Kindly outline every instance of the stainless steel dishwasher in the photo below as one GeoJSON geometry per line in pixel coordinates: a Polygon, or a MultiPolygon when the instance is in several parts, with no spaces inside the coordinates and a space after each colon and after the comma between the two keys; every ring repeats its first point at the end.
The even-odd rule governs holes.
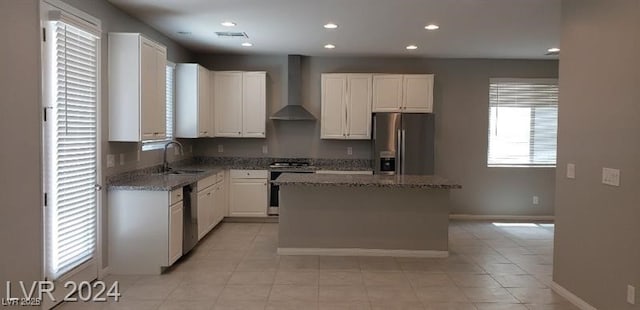
{"type": "Polygon", "coordinates": [[[183,206],[184,210],[183,225],[183,255],[189,252],[198,242],[198,232],[197,207],[197,183],[193,183],[183,187],[183,206]]]}

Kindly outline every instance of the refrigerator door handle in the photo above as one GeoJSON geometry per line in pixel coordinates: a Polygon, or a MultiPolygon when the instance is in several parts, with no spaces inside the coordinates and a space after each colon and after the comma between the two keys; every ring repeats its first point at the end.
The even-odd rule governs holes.
{"type": "Polygon", "coordinates": [[[401,132],[401,174],[404,174],[405,172],[405,134],[406,134],[404,129],[402,129],[401,132]]]}
{"type": "Polygon", "coordinates": [[[396,152],[395,157],[396,155],[396,174],[402,174],[402,165],[403,150],[401,141],[402,133],[402,132],[399,128],[397,131],[397,137],[396,141],[397,143],[396,152]]]}

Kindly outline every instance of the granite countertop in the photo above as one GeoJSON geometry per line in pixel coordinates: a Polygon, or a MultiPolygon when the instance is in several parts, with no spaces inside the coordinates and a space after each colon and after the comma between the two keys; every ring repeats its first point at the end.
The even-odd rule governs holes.
{"type": "Polygon", "coordinates": [[[441,177],[433,175],[398,175],[394,176],[380,175],[336,175],[314,174],[302,174],[284,173],[271,183],[279,185],[328,186],[355,187],[375,187],[398,188],[412,188],[435,189],[462,189],[461,185],[452,183],[441,177]]]}
{"type": "MultiPolygon", "coordinates": [[[[269,170],[269,164],[274,161],[283,159],[265,158],[249,158],[230,157],[226,158],[201,158],[196,160],[172,164],[172,170],[203,170],[203,172],[190,174],[166,174],[160,173],[159,166],[129,172],[119,175],[111,177],[108,181],[108,190],[137,190],[160,191],[169,191],[198,181],[225,169],[258,170],[269,170]]],[[[317,160],[311,170],[371,171],[370,167],[366,166],[366,161],[361,162],[350,160],[317,160]]]]}
{"type": "Polygon", "coordinates": [[[108,190],[135,190],[158,191],[169,191],[198,181],[219,172],[222,169],[206,169],[202,167],[180,167],[175,169],[203,170],[205,172],[185,174],[173,174],[153,173],[134,175],[109,182],[108,190]]]}

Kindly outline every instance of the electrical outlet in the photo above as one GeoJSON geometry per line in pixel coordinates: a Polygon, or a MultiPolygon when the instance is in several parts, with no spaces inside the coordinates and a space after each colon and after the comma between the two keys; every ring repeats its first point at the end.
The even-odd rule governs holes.
{"type": "Polygon", "coordinates": [[[635,304],[635,287],[631,285],[628,285],[627,288],[627,302],[630,304],[635,304]]]}
{"type": "Polygon", "coordinates": [[[575,179],[575,164],[571,163],[568,163],[567,166],[566,173],[566,177],[569,179],[575,179]]]}
{"type": "Polygon", "coordinates": [[[121,166],[125,164],[125,155],[124,153],[120,153],[119,156],[119,162],[121,166]]]}
{"type": "Polygon", "coordinates": [[[107,154],[107,168],[111,168],[115,166],[115,158],[114,154],[107,154]]]}
{"type": "Polygon", "coordinates": [[[353,155],[353,151],[352,147],[347,147],[347,155],[353,155]]]}
{"type": "Polygon", "coordinates": [[[218,153],[223,153],[224,151],[223,145],[221,144],[219,144],[217,148],[218,148],[218,153]]]}
{"type": "Polygon", "coordinates": [[[538,205],[539,203],[539,197],[537,196],[533,196],[532,201],[532,202],[534,205],[538,205]]]}
{"type": "Polygon", "coordinates": [[[603,168],[602,171],[602,183],[609,185],[616,186],[620,186],[620,171],[619,169],[607,168],[603,168]]]}
{"type": "Polygon", "coordinates": [[[268,147],[266,144],[262,146],[262,152],[263,154],[267,154],[268,152],[268,147]]]}

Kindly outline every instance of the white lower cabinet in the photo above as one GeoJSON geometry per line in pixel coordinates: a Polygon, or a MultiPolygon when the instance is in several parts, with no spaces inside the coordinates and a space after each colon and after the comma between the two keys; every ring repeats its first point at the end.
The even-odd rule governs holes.
{"type": "Polygon", "coordinates": [[[108,191],[108,251],[110,272],[114,274],[160,274],[163,268],[171,265],[182,256],[183,222],[183,210],[182,187],[171,191],[121,190],[108,191]]]}
{"type": "Polygon", "coordinates": [[[169,224],[169,264],[171,265],[176,261],[182,256],[183,248],[183,219],[184,211],[182,202],[180,202],[175,204],[170,207],[169,224]]]}
{"type": "Polygon", "coordinates": [[[221,222],[224,217],[225,204],[224,193],[224,172],[219,172],[198,182],[197,203],[198,237],[199,241],[201,239],[219,223],[221,222]]]}
{"type": "Polygon", "coordinates": [[[265,170],[230,170],[230,194],[229,215],[237,217],[267,217],[268,193],[268,172],[265,170]]]}
{"type": "Polygon", "coordinates": [[[202,239],[210,230],[211,222],[211,215],[214,201],[213,197],[214,187],[213,185],[203,190],[198,189],[197,199],[197,203],[198,209],[197,208],[198,228],[198,240],[202,239]]]}

